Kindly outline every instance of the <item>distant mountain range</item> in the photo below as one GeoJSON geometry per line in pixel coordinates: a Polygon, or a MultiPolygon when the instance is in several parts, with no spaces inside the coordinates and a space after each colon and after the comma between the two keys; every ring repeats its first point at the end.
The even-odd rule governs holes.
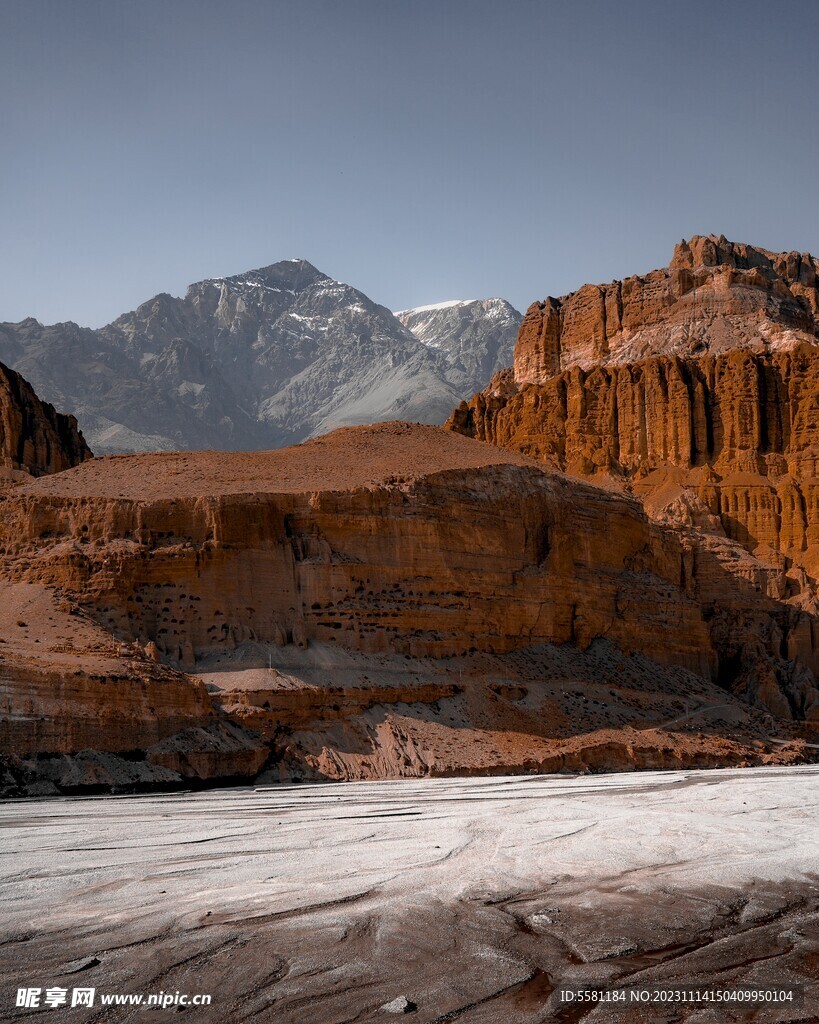
{"type": "Polygon", "coordinates": [[[342,426],[396,419],[443,424],[453,407],[485,385],[494,371],[511,364],[521,314],[502,299],[450,302],[393,313],[352,287],[327,277],[305,260],[288,260],[231,277],[210,279],[191,285],[183,299],[162,293],[96,331],[69,322],[45,327],[34,319],[0,324],[0,360],[25,376],[43,399],[75,414],[94,453],[209,448],[231,450],[281,447],[342,426]]]}

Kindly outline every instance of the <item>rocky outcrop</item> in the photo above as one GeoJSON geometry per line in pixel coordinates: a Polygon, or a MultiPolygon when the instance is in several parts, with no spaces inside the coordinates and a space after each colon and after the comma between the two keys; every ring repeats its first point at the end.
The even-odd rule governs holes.
{"type": "Polygon", "coordinates": [[[0,363],[0,470],[8,479],[19,473],[36,476],[57,472],[73,467],[92,456],[73,416],[58,413],[50,404],[40,401],[31,386],[17,373],[0,363]]]}
{"type": "Polygon", "coordinates": [[[631,484],[637,493],[649,498],[659,483],[691,486],[709,514],[718,518],[727,535],[752,551],[764,546],[819,573],[819,524],[816,520],[819,442],[819,349],[803,344],[788,352],[757,353],[744,348],[696,360],[660,357],[633,364],[567,370],[541,384],[519,388],[498,383],[457,408],[448,425],[468,436],[518,450],[559,470],[582,475],[607,475],[631,484]]]}
{"type": "Polygon", "coordinates": [[[604,285],[586,285],[570,295],[533,304],[526,313],[515,350],[514,374],[517,384],[539,384],[572,367],[590,368],[603,365],[632,363],[654,356],[689,358],[748,345],[759,351],[779,351],[803,342],[816,344],[819,321],[819,291],[817,287],[818,261],[808,253],[774,253],[748,245],[732,243],[722,236],[696,236],[677,245],[669,267],[604,285]]]}
{"type": "Polygon", "coordinates": [[[281,644],[338,643],[349,649],[442,658],[474,649],[499,653],[542,642],[587,644],[601,634],[698,671],[708,670],[709,654],[698,609],[678,592],[682,553],[675,540],[650,525],[636,501],[592,487],[581,487],[549,474],[530,461],[435,428],[397,424],[338,433],[288,451],[246,456],[234,465],[224,493],[191,494],[216,458],[208,452],[185,455],[188,479],[178,479],[174,457],[117,457],[93,461],[63,485],[27,486],[8,498],[0,511],[5,570],[12,578],[62,587],[117,636],[154,642],[162,654],[185,666],[208,651],[257,640],[281,644]],[[380,481],[367,462],[345,472],[354,449],[371,458],[380,445],[391,454],[392,467],[380,481]],[[348,483],[344,490],[331,490],[322,479],[327,460],[337,460],[348,483]],[[411,476],[393,472],[416,457],[429,468],[411,476]],[[129,478],[131,494],[118,495],[117,476],[129,478]],[[356,472],[372,479],[368,486],[356,486],[356,472]]]}
{"type": "MultiPolygon", "coordinates": [[[[603,766],[618,757],[623,765],[733,763],[805,756],[790,697],[805,713],[814,701],[806,680],[794,678],[790,692],[775,677],[766,703],[754,711],[744,700],[739,669],[731,675],[732,695],[717,684],[733,633],[720,634],[706,598],[729,572],[716,555],[705,563],[685,535],[649,518],[636,498],[558,475],[525,456],[430,426],[389,424],[344,430],[287,450],[224,457],[208,452],[106,457],[14,489],[0,503],[0,572],[19,598],[6,601],[8,729],[5,752],[26,758],[8,769],[19,787],[31,786],[32,756],[43,759],[43,783],[70,789],[79,778],[113,777],[120,786],[250,777],[266,765],[264,778],[353,778],[603,766]],[[79,636],[49,610],[19,604],[32,592],[60,595],[93,632],[78,652],[79,636]],[[85,747],[128,760],[127,743],[138,748],[138,769],[88,758],[85,747]],[[61,660],[81,658],[76,684],[61,660]],[[60,636],[71,635],[73,650],[61,653],[60,636]],[[33,690],[32,664],[42,679],[33,690]]],[[[766,650],[794,632],[783,622],[781,635],[756,633],[766,650]]],[[[762,614],[754,587],[744,605],[747,622],[762,614]]],[[[760,576],[768,590],[776,586],[774,569],[760,576]]]]}
{"type": "Polygon", "coordinates": [[[486,389],[458,407],[447,424],[453,430],[521,452],[560,471],[597,480],[640,499],[650,518],[673,529],[691,558],[683,589],[704,608],[722,685],[779,714],[810,721],[819,720],[817,584],[819,580],[819,495],[816,460],[819,452],[819,360],[816,261],[807,254],[776,254],[711,236],[680,243],[669,268],[602,287],[587,286],[562,300],[549,299],[530,308],[518,337],[514,371],[499,372],[486,389]]]}
{"type": "Polygon", "coordinates": [[[100,667],[98,671],[30,663],[5,654],[0,662],[4,679],[2,685],[3,715],[0,719],[0,750],[24,756],[43,753],[74,753],[87,749],[102,749],[115,753],[143,750],[189,727],[207,724],[214,713],[203,686],[168,667],[140,661],[116,661],[100,667]]]}

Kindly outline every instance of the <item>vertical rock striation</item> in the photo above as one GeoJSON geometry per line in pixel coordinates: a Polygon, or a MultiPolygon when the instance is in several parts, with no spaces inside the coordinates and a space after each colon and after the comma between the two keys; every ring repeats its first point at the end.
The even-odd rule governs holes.
{"type": "Polygon", "coordinates": [[[93,456],[78,428],[75,417],[56,412],[53,406],[40,400],[29,383],[17,373],[0,362],[0,464],[8,478],[19,472],[36,476],[58,472],[73,467],[93,456]]]}
{"type": "Polygon", "coordinates": [[[654,355],[689,357],[745,346],[768,351],[791,347],[801,342],[816,343],[819,320],[818,263],[809,253],[773,253],[753,246],[728,242],[723,236],[697,236],[676,246],[669,267],[603,285],[587,285],[566,296],[532,304],[521,325],[514,357],[514,374],[517,384],[542,383],[569,368],[634,362],[654,355]]]}
{"type": "Polygon", "coordinates": [[[523,320],[515,352],[514,369],[497,373],[488,387],[455,410],[447,424],[451,430],[524,453],[562,472],[596,479],[640,497],[651,518],[676,530],[692,557],[684,589],[700,601],[710,624],[722,681],[781,714],[817,718],[815,672],[819,671],[819,474],[819,297],[816,259],[806,253],[774,253],[714,236],[697,236],[678,245],[668,268],[600,286],[587,285],[568,296],[532,305],[523,320]]]}

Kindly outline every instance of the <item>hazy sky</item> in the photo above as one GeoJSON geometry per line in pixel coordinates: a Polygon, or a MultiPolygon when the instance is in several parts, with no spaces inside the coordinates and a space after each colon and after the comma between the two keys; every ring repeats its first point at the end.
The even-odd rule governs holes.
{"type": "Polygon", "coordinates": [[[521,309],[537,298],[665,265],[678,238],[711,231],[776,249],[819,250],[819,119],[819,1],[639,0],[491,0],[0,0],[0,320],[68,320],[96,327],[162,290],[180,295],[189,282],[300,256],[394,309],[452,298],[505,296],[521,309]]]}

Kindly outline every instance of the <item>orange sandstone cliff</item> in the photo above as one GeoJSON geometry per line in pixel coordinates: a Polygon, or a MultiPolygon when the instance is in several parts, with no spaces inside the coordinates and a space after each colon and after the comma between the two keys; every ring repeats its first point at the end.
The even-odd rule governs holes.
{"type": "Polygon", "coordinates": [[[757,351],[783,351],[801,342],[815,344],[819,320],[818,263],[809,253],[773,253],[753,246],[729,242],[724,236],[697,236],[676,246],[669,267],[605,285],[586,285],[570,295],[532,304],[521,326],[514,358],[514,376],[517,384],[542,383],[563,371],[576,366],[586,369],[601,365],[632,363],[654,356],[690,358],[709,353],[716,355],[737,347],[750,347],[757,351]]]}
{"type": "MultiPolygon", "coordinates": [[[[781,693],[795,677],[812,694],[819,665],[816,587],[819,570],[819,495],[816,458],[819,453],[819,354],[816,260],[808,254],[776,254],[711,236],[680,243],[668,268],[605,286],[587,286],[562,299],[532,305],[518,337],[514,369],[497,374],[487,389],[456,409],[447,425],[455,431],[523,453],[552,468],[598,482],[640,500],[650,518],[673,529],[696,566],[685,587],[700,603],[710,624],[722,683],[785,714],[781,693]],[[719,563],[720,573],[703,570],[719,563]]],[[[797,718],[816,719],[816,709],[791,700],[791,711],[797,718]]]]}
{"type": "MultiPolygon", "coordinates": [[[[565,478],[525,456],[433,427],[386,424],[342,430],[284,451],[230,455],[207,453],[113,456],[14,489],[0,505],[1,569],[11,596],[56,592],[117,644],[118,678],[100,701],[97,738],[84,734],[83,745],[127,755],[144,776],[106,765],[113,781],[159,783],[158,768],[182,778],[251,777],[264,766],[263,778],[331,778],[756,762],[805,756],[782,684],[772,684],[783,703],[781,719],[718,687],[719,654],[693,582],[698,572],[726,576],[716,560],[698,569],[690,548],[665,526],[651,521],[635,498],[565,478]],[[159,699],[187,680],[191,690],[175,711],[153,715],[159,699]],[[121,700],[137,668],[143,710],[138,715],[121,700]],[[135,718],[129,749],[118,739],[122,716],[135,718]]],[[[16,730],[17,780],[44,760],[51,766],[48,780],[64,789],[79,756],[78,741],[52,727],[16,730]]],[[[55,707],[24,678],[6,685],[12,720],[24,713],[48,722],[55,707]]],[[[798,699],[810,703],[814,696],[803,686],[798,699]]]]}

